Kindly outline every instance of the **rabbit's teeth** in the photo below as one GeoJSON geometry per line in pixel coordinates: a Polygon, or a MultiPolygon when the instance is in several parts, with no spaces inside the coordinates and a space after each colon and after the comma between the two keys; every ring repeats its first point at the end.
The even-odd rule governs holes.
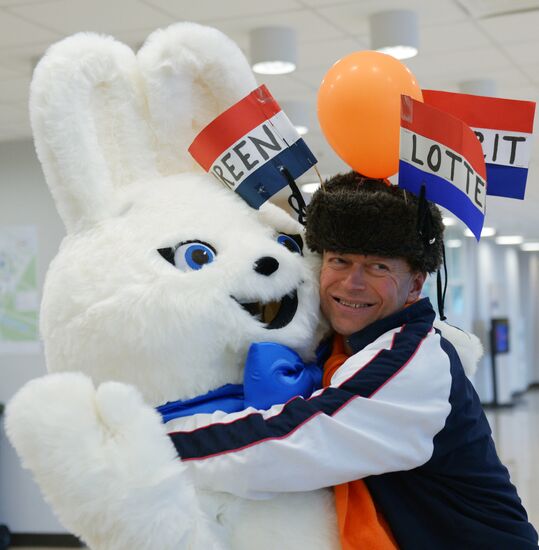
{"type": "Polygon", "coordinates": [[[295,315],[298,305],[297,290],[291,293],[286,295],[279,301],[273,301],[265,303],[259,302],[242,302],[234,298],[242,307],[245,310],[253,317],[264,324],[266,329],[276,329],[283,328],[291,322],[295,315]]]}

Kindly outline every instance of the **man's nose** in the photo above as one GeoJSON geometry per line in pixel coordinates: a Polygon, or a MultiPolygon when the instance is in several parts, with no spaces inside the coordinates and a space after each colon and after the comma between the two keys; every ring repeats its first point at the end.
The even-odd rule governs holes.
{"type": "Polygon", "coordinates": [[[360,289],[365,287],[366,279],[366,275],[364,267],[361,265],[352,265],[350,269],[344,282],[347,287],[351,289],[360,289]]]}

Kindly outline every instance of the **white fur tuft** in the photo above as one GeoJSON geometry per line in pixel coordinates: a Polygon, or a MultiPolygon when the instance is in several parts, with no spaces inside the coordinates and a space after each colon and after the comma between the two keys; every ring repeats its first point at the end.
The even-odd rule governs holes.
{"type": "Polygon", "coordinates": [[[472,377],[476,372],[479,361],[483,355],[484,351],[481,342],[478,337],[471,333],[466,332],[445,322],[437,320],[433,325],[440,330],[442,334],[456,349],[462,362],[465,373],[468,377],[472,377]]]}

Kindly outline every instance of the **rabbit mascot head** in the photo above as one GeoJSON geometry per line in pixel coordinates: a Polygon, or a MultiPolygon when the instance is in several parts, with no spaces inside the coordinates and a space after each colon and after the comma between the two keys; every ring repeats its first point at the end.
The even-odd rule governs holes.
{"type": "Polygon", "coordinates": [[[236,45],[214,29],[184,23],[153,33],[138,54],[109,37],[80,33],[51,47],[36,69],[31,92],[31,116],[37,152],[68,234],[48,272],[41,311],[41,325],[49,371],[57,373],[29,383],[11,403],[7,421],[10,438],[64,524],[95,548],[246,548],[331,548],[335,541],[331,501],[324,492],[279,497],[268,503],[246,503],[221,495],[199,495],[182,468],[152,407],[172,400],[189,399],[229,383],[241,383],[247,350],[252,342],[276,342],[293,348],[306,359],[312,358],[320,336],[316,258],[302,247],[300,224],[269,203],[257,211],[197,166],[187,149],[204,126],[257,87],[250,68],[236,45]]]}
{"type": "Polygon", "coordinates": [[[112,379],[135,384],[152,405],[194,395],[230,382],[240,382],[246,352],[251,342],[272,341],[289,345],[305,356],[313,353],[318,315],[313,258],[304,250],[291,250],[279,243],[279,235],[300,235],[300,226],[271,204],[256,212],[211,176],[203,173],[190,157],[187,148],[204,125],[256,87],[252,73],[235,44],[213,29],[184,24],[153,33],[137,57],[125,46],[108,38],[79,35],[52,47],[36,71],[32,92],[32,117],[38,153],[69,234],[48,273],[42,313],[42,327],[49,371],[79,370],[89,374],[96,383],[112,379]],[[277,267],[269,271],[260,265],[268,262],[277,267]],[[262,314],[279,316],[278,324],[262,314]]]}

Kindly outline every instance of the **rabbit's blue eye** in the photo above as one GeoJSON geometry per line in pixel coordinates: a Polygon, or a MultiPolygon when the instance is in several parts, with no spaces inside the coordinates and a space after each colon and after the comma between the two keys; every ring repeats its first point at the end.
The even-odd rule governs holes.
{"type": "Polygon", "coordinates": [[[295,235],[279,234],[276,241],[286,247],[290,251],[294,253],[302,254],[303,245],[303,241],[300,235],[295,235]]]}
{"type": "Polygon", "coordinates": [[[217,254],[216,250],[212,246],[207,243],[193,240],[180,243],[174,247],[158,249],[158,253],[166,260],[180,270],[185,271],[199,270],[206,265],[214,261],[217,254]]]}
{"type": "Polygon", "coordinates": [[[198,270],[208,264],[213,262],[216,254],[212,247],[205,243],[199,242],[187,242],[179,245],[176,249],[174,255],[174,265],[179,269],[183,271],[198,270]]]}

